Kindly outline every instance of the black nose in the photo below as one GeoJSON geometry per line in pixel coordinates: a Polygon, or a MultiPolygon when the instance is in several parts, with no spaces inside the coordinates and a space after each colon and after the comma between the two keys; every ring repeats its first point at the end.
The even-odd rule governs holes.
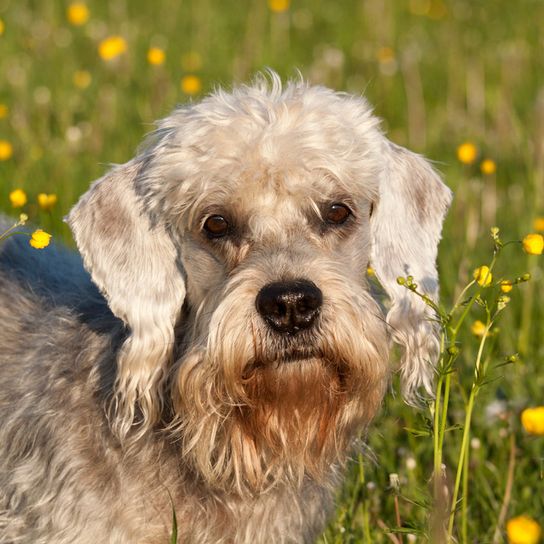
{"type": "Polygon", "coordinates": [[[256,298],[256,306],[258,311],[271,328],[280,333],[289,334],[294,334],[302,329],[306,329],[312,326],[322,304],[322,292],[314,283],[304,280],[297,280],[288,282],[277,282],[268,284],[261,289],[256,298]]]}

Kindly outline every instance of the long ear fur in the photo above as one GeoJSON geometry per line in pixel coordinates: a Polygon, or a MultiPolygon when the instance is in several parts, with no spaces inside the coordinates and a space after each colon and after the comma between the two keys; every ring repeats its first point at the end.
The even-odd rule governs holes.
{"type": "Polygon", "coordinates": [[[433,322],[433,312],[419,297],[397,283],[397,278],[412,275],[420,290],[434,300],[438,297],[438,277],[436,267],[437,246],[440,239],[443,219],[451,201],[451,192],[425,159],[384,139],[385,169],[379,186],[379,200],[376,204],[371,219],[371,227],[373,240],[371,262],[382,285],[391,299],[391,306],[386,319],[391,326],[393,340],[404,348],[401,360],[401,377],[403,393],[408,402],[415,402],[418,388],[422,387],[432,395],[433,367],[439,353],[436,323],[433,322]]]}
{"type": "Polygon", "coordinates": [[[146,162],[137,158],[116,168],[93,184],[72,210],[67,219],[87,268],[95,282],[107,299],[112,312],[128,326],[130,333],[123,345],[119,356],[114,402],[116,410],[113,426],[120,437],[124,438],[135,423],[139,423],[138,431],[143,432],[155,423],[161,412],[161,396],[159,390],[172,354],[174,339],[174,326],[180,312],[185,295],[184,281],[178,265],[176,250],[164,224],[158,220],[152,223],[135,190],[134,182],[146,162]]]}

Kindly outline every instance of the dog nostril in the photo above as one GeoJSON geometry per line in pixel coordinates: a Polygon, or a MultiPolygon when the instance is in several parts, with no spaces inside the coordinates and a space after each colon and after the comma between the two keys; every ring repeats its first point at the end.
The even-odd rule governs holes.
{"type": "Polygon", "coordinates": [[[275,309],[275,312],[278,317],[283,317],[287,316],[288,312],[288,308],[287,305],[280,302],[281,303],[278,303],[275,309]]]}
{"type": "Polygon", "coordinates": [[[308,293],[299,300],[297,301],[296,306],[297,312],[300,314],[307,314],[313,312],[320,307],[322,301],[321,297],[308,293]]]}
{"type": "Polygon", "coordinates": [[[306,329],[312,326],[319,312],[322,302],[322,293],[312,282],[305,280],[295,280],[297,281],[271,283],[263,287],[256,298],[256,306],[259,313],[271,328],[280,333],[293,334],[302,329],[306,329]]]}

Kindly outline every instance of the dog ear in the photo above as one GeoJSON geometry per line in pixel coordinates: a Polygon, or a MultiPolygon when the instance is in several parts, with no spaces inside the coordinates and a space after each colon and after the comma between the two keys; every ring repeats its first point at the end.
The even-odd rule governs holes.
{"type": "Polygon", "coordinates": [[[185,295],[185,286],[178,262],[175,246],[162,221],[152,221],[135,189],[135,181],[146,167],[145,159],[137,159],[116,167],[92,185],[71,211],[67,218],[87,269],[106,298],[113,313],[125,322],[129,332],[118,357],[118,369],[115,387],[114,405],[116,410],[114,428],[120,437],[125,437],[134,423],[140,423],[138,431],[143,432],[156,422],[162,409],[160,389],[172,354],[174,339],[174,326],[178,318],[185,295]],[[135,421],[137,408],[140,421],[135,421]]]}
{"type": "Polygon", "coordinates": [[[441,234],[443,220],[451,200],[451,192],[426,160],[416,154],[384,140],[385,165],[379,188],[379,200],[375,204],[371,219],[372,243],[371,263],[380,282],[389,296],[391,303],[387,316],[393,340],[403,348],[401,359],[401,379],[403,394],[408,402],[416,402],[420,386],[432,395],[433,368],[439,353],[438,331],[433,310],[416,295],[397,282],[398,277],[412,276],[420,292],[424,292],[433,300],[437,300],[439,287],[436,265],[437,249],[441,234]]]}

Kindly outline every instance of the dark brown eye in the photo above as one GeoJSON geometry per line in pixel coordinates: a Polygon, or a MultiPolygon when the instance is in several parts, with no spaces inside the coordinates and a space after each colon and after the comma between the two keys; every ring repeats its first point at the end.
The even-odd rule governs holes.
{"type": "Polygon", "coordinates": [[[351,210],[347,206],[343,204],[335,203],[330,206],[327,211],[324,218],[328,223],[338,225],[345,223],[351,214],[351,210]]]}
{"type": "Polygon", "coordinates": [[[208,217],[204,223],[203,228],[207,235],[211,238],[217,238],[225,236],[228,232],[229,228],[229,225],[225,218],[219,215],[213,215],[208,217]]]}

